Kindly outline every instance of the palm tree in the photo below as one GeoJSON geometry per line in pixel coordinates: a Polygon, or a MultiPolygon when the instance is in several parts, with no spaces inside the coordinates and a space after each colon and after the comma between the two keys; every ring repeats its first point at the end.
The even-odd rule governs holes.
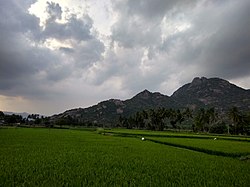
{"type": "Polygon", "coordinates": [[[134,122],[135,121],[136,128],[144,128],[144,120],[142,112],[137,112],[135,116],[134,122]]]}
{"type": "Polygon", "coordinates": [[[218,114],[216,113],[214,108],[211,108],[207,110],[206,113],[207,118],[208,132],[209,132],[211,128],[216,121],[218,117],[218,114]]]}
{"type": "Polygon", "coordinates": [[[195,125],[195,129],[193,130],[196,130],[205,131],[204,124],[206,123],[207,119],[206,113],[204,108],[200,108],[200,109],[195,117],[194,121],[195,125]]]}
{"type": "Polygon", "coordinates": [[[238,134],[240,129],[239,130],[239,126],[242,121],[242,117],[240,113],[241,112],[239,112],[237,107],[234,107],[230,109],[229,112],[229,118],[233,121],[234,131],[235,134],[238,134]]]}
{"type": "Polygon", "coordinates": [[[142,114],[143,119],[148,119],[148,113],[144,110],[143,109],[142,114]]]}
{"type": "Polygon", "coordinates": [[[193,114],[191,113],[193,113],[191,109],[190,111],[190,108],[187,107],[184,112],[183,114],[189,119],[189,118],[193,118],[193,114]]]}
{"type": "Polygon", "coordinates": [[[176,122],[179,123],[179,126],[177,126],[180,131],[180,127],[182,123],[185,119],[185,115],[183,115],[181,111],[178,109],[176,113],[176,122]]]}
{"type": "Polygon", "coordinates": [[[175,130],[177,127],[176,122],[177,124],[176,116],[177,118],[177,114],[175,110],[171,109],[168,111],[168,116],[170,120],[170,123],[175,130]]]}
{"type": "Polygon", "coordinates": [[[244,133],[247,133],[245,134],[250,135],[250,110],[247,114],[246,112],[244,119],[245,119],[244,122],[245,126],[244,124],[244,133]]]}

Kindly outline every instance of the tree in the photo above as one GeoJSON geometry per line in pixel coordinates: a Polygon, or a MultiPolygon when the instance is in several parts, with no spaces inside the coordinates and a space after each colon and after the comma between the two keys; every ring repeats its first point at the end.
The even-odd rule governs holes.
{"type": "Polygon", "coordinates": [[[177,114],[176,116],[176,111],[172,109],[169,109],[168,113],[167,113],[169,120],[170,118],[170,123],[173,128],[176,129],[177,129],[177,127],[176,122],[177,124],[176,118],[177,114]]]}
{"type": "Polygon", "coordinates": [[[134,118],[134,120],[136,128],[144,128],[144,122],[143,117],[141,112],[137,112],[134,118]]]}
{"type": "Polygon", "coordinates": [[[124,121],[124,119],[120,114],[119,118],[118,122],[119,120],[119,125],[117,125],[123,127],[124,121]]]}
{"type": "Polygon", "coordinates": [[[187,107],[184,112],[183,114],[188,118],[193,118],[193,114],[192,110],[191,110],[187,107]]]}
{"type": "Polygon", "coordinates": [[[245,114],[244,118],[244,122],[245,126],[244,124],[244,130],[245,134],[250,135],[250,112],[249,112],[245,114]]]}
{"type": "Polygon", "coordinates": [[[234,107],[229,110],[229,114],[228,114],[230,119],[232,120],[234,129],[234,134],[239,134],[242,129],[241,125],[242,123],[242,117],[237,107],[234,107]]]}
{"type": "Polygon", "coordinates": [[[204,126],[205,120],[206,122],[205,109],[203,108],[201,108],[198,112],[196,116],[195,115],[194,124],[195,124],[194,131],[203,131],[205,130],[204,126]]]}
{"type": "MultiPolygon", "coordinates": [[[[178,122],[181,127],[181,125],[182,123],[185,119],[185,117],[179,109],[177,111],[176,118],[177,124],[178,122]]],[[[180,127],[179,127],[179,128],[180,128],[180,127]]]]}
{"type": "Polygon", "coordinates": [[[227,131],[227,127],[225,123],[225,122],[222,121],[222,122],[217,123],[212,126],[211,127],[209,132],[211,133],[222,134],[226,133],[227,131]]]}
{"type": "Polygon", "coordinates": [[[134,121],[133,117],[129,117],[127,121],[126,119],[126,125],[127,129],[132,129],[133,127],[134,121]]]}
{"type": "Polygon", "coordinates": [[[207,131],[210,132],[210,130],[217,120],[218,119],[218,115],[213,107],[208,109],[207,108],[206,114],[206,118],[207,122],[206,120],[207,127],[207,131]]]}
{"type": "Polygon", "coordinates": [[[250,113],[243,113],[245,114],[241,114],[241,118],[239,126],[239,133],[243,134],[248,135],[250,134],[250,113]]]}
{"type": "Polygon", "coordinates": [[[21,115],[17,115],[13,114],[11,115],[4,115],[4,121],[9,124],[20,123],[22,123],[23,119],[21,115]]]}
{"type": "Polygon", "coordinates": [[[193,130],[195,131],[210,132],[210,130],[212,127],[216,122],[218,118],[218,114],[216,113],[214,108],[211,108],[207,109],[201,108],[196,115],[194,121],[194,125],[193,130]]]}
{"type": "Polygon", "coordinates": [[[52,128],[53,126],[53,124],[51,124],[50,119],[49,117],[45,117],[44,119],[43,117],[43,122],[46,128],[47,127],[52,128]]]}
{"type": "Polygon", "coordinates": [[[5,115],[1,110],[0,113],[0,119],[4,119],[5,115]]]}

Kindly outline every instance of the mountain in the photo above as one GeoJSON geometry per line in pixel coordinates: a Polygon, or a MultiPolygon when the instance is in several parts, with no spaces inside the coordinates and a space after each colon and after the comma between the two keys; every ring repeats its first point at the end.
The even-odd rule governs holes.
{"type": "Polygon", "coordinates": [[[158,92],[153,93],[148,91],[149,90],[144,90],[132,98],[125,101],[124,102],[125,106],[126,106],[124,111],[126,115],[130,115],[135,113],[135,112],[152,108],[166,107],[171,108],[175,107],[176,103],[171,97],[164,95],[158,92]]]}
{"type": "Polygon", "coordinates": [[[26,112],[18,113],[14,112],[10,112],[4,111],[2,112],[6,115],[12,115],[13,114],[22,116],[23,118],[27,118],[30,114],[26,112]]]}
{"type": "Polygon", "coordinates": [[[225,80],[218,78],[209,78],[201,77],[203,78],[195,77],[191,83],[186,84],[177,90],[170,96],[164,95],[158,92],[153,93],[147,90],[142,91],[130,99],[124,101],[117,99],[112,99],[98,103],[99,104],[86,108],[81,108],[69,110],[57,115],[52,116],[51,119],[55,120],[63,118],[69,118],[77,120],[77,122],[84,123],[88,122],[102,124],[112,124],[118,121],[120,115],[121,116],[128,117],[134,114],[138,111],[162,107],[169,108],[184,108],[188,107],[194,110],[203,107],[215,107],[216,110],[220,112],[225,112],[231,107],[235,106],[242,110],[250,110],[250,90],[246,90],[235,85],[225,80]]]}
{"type": "Polygon", "coordinates": [[[147,90],[144,90],[132,98],[124,101],[117,99],[110,99],[106,101],[101,102],[96,105],[92,106],[88,108],[81,108],[69,110],[64,112],[64,113],[52,116],[52,120],[55,120],[59,118],[66,118],[69,116],[81,123],[91,122],[101,124],[112,124],[118,120],[120,116],[128,117],[134,114],[138,111],[145,110],[152,108],[164,107],[168,106],[170,107],[174,106],[171,97],[163,95],[157,92],[153,93],[147,90]]]}
{"type": "Polygon", "coordinates": [[[177,101],[178,105],[177,106],[178,108],[183,107],[189,107],[193,109],[203,107],[215,107],[219,111],[225,111],[235,106],[242,110],[250,110],[250,91],[239,87],[233,84],[228,81],[218,78],[212,78],[208,79],[204,77],[201,78],[195,77],[192,82],[187,84],[183,86],[173,93],[172,98],[177,101]]]}

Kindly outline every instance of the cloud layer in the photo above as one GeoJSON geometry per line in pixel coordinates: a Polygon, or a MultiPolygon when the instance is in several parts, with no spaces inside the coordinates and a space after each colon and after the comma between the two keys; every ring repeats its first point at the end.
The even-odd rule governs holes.
{"type": "Polygon", "coordinates": [[[50,114],[63,111],[71,107],[84,107],[110,97],[123,98],[129,98],[134,94],[146,88],[155,91],[160,91],[166,94],[170,94],[181,85],[191,81],[193,77],[198,76],[218,77],[225,78],[249,88],[250,72],[250,2],[246,0],[235,1],[231,0],[225,1],[192,1],[188,2],[181,0],[173,1],[157,0],[153,1],[149,0],[119,0],[109,1],[105,4],[101,4],[96,1],[85,1],[87,9],[82,8],[80,12],[74,13],[74,7],[63,7],[59,1],[48,1],[43,9],[44,13],[43,18],[28,11],[35,0],[21,1],[10,0],[0,2],[0,105],[0,110],[23,110],[50,114]],[[105,27],[111,32],[103,32],[105,27]],[[99,15],[105,15],[103,19],[99,15]]]}

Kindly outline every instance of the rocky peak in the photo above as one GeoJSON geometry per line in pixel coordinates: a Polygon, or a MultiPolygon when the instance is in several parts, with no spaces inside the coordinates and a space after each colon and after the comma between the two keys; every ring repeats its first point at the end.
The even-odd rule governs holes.
{"type": "Polygon", "coordinates": [[[122,100],[118,99],[110,99],[109,101],[113,103],[117,106],[124,106],[125,105],[122,100]]]}
{"type": "Polygon", "coordinates": [[[192,82],[188,84],[188,89],[193,89],[193,91],[201,90],[214,89],[229,89],[235,86],[228,81],[218,78],[209,78],[209,79],[205,77],[200,77],[202,78],[197,77],[195,78],[194,78],[192,82]]]}
{"type": "Polygon", "coordinates": [[[200,77],[202,78],[196,77],[195,77],[191,83],[191,86],[196,86],[207,82],[209,80],[205,77],[200,77]]]}
{"type": "Polygon", "coordinates": [[[175,98],[180,103],[180,106],[186,106],[194,104],[194,103],[199,106],[207,106],[207,105],[215,107],[220,108],[221,111],[233,106],[237,106],[241,108],[248,107],[246,103],[250,101],[249,93],[245,90],[235,85],[230,83],[229,81],[218,78],[210,78],[208,79],[204,77],[195,77],[192,82],[187,84],[180,88],[173,94],[173,98],[175,98]],[[242,103],[243,99],[245,102],[244,104],[242,103]]]}
{"type": "Polygon", "coordinates": [[[192,82],[192,83],[199,82],[204,82],[208,80],[206,77],[195,77],[192,82]]]}
{"type": "Polygon", "coordinates": [[[155,98],[158,98],[167,97],[159,92],[155,92],[153,93],[155,98]]]}
{"type": "Polygon", "coordinates": [[[152,94],[152,92],[151,92],[146,89],[145,90],[136,95],[135,98],[137,98],[148,99],[152,94]]]}

